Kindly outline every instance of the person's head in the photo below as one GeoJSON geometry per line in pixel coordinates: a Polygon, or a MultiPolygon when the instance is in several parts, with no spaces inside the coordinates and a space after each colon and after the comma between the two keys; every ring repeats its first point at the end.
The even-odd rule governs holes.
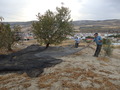
{"type": "Polygon", "coordinates": [[[78,39],[77,35],[75,38],[76,39],[78,39]]]}
{"type": "Polygon", "coordinates": [[[97,37],[98,35],[98,33],[96,33],[95,32],[94,37],[97,37]]]}

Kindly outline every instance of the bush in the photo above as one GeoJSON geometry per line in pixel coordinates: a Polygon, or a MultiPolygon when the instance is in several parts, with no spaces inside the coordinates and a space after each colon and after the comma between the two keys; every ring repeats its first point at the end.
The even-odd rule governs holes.
{"type": "Polygon", "coordinates": [[[111,40],[107,38],[108,39],[103,39],[103,45],[104,47],[103,48],[105,52],[105,56],[109,56],[112,55],[113,48],[111,44],[111,40]]]}
{"type": "Polygon", "coordinates": [[[5,48],[9,50],[10,52],[12,50],[12,46],[16,40],[15,39],[14,32],[11,30],[10,25],[11,24],[6,24],[0,23],[0,48],[5,48]]]}
{"type": "Polygon", "coordinates": [[[103,48],[105,52],[105,56],[108,56],[112,55],[113,47],[112,49],[111,45],[105,45],[103,48]]]}
{"type": "Polygon", "coordinates": [[[103,38],[102,43],[105,45],[111,44],[111,40],[109,39],[107,39],[103,38]]]}

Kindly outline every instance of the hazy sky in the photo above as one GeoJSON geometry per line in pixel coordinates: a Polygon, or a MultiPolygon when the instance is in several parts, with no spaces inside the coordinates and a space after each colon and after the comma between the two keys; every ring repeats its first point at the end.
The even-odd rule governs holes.
{"type": "Polygon", "coordinates": [[[68,7],[71,11],[71,18],[74,20],[97,20],[114,19],[120,19],[120,0],[0,0],[0,16],[4,17],[5,20],[3,21],[26,21],[37,20],[36,17],[37,14],[39,13],[44,14],[45,11],[49,9],[52,11],[55,11],[55,9],[58,5],[59,8],[61,6],[61,2],[63,2],[65,7],[68,7]]]}

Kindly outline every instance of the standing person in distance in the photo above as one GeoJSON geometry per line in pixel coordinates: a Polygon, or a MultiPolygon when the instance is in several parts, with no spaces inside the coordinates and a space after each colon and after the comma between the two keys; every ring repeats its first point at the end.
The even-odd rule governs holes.
{"type": "Polygon", "coordinates": [[[75,48],[78,48],[80,42],[80,38],[76,36],[75,39],[75,48]]]}

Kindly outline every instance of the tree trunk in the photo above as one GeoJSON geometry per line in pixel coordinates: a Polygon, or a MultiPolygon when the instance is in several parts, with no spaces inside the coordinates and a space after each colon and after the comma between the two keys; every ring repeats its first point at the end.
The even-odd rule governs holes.
{"type": "Polygon", "coordinates": [[[12,51],[11,45],[7,45],[9,46],[7,47],[8,51],[12,51]]]}
{"type": "Polygon", "coordinates": [[[47,43],[46,46],[45,50],[46,49],[48,48],[50,43],[47,43]]]}

